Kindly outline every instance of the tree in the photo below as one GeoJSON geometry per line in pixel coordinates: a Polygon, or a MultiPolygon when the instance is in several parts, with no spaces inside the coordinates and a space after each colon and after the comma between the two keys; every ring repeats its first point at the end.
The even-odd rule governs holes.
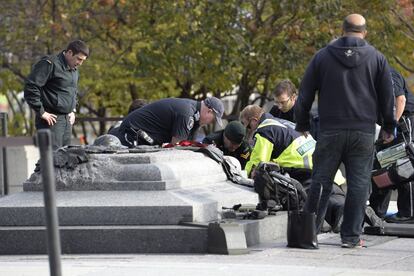
{"type": "MultiPolygon", "coordinates": [[[[291,0],[232,0],[224,1],[202,0],[152,1],[101,0],[97,1],[16,0],[4,1],[0,15],[0,52],[3,58],[0,68],[0,77],[3,84],[0,88],[0,92],[15,102],[33,63],[43,55],[55,53],[63,49],[70,40],[80,38],[91,47],[91,57],[81,68],[79,103],[83,115],[103,117],[124,115],[132,99],[142,98],[154,100],[166,97],[184,97],[202,99],[209,95],[221,97],[235,94],[237,99],[231,114],[237,116],[239,111],[250,102],[251,95],[256,94],[256,103],[262,104],[268,99],[275,84],[282,79],[289,78],[298,86],[306,66],[316,51],[341,34],[342,19],[354,10],[362,14],[368,19],[368,41],[385,54],[391,63],[406,74],[413,71],[412,53],[414,33],[411,1],[396,0],[370,1],[311,0],[307,1],[291,0]]],[[[15,134],[31,133],[33,120],[28,120],[23,116],[24,106],[17,105],[12,111],[19,127],[14,128],[15,134]]],[[[105,125],[101,124],[96,131],[97,135],[105,132],[105,125]]]]}

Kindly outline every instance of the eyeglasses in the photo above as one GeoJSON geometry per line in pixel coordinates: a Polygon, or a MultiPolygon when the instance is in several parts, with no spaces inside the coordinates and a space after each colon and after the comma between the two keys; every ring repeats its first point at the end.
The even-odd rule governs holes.
{"type": "Polygon", "coordinates": [[[275,105],[279,106],[283,106],[287,104],[291,99],[293,97],[289,97],[288,99],[283,101],[279,101],[275,100],[275,105]]]}

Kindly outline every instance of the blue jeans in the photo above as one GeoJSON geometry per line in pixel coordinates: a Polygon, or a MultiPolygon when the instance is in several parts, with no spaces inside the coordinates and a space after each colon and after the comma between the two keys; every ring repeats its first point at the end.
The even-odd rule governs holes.
{"type": "Polygon", "coordinates": [[[319,231],[323,223],[328,204],[328,199],[331,193],[334,176],[339,167],[340,163],[343,162],[346,170],[347,188],[343,217],[343,222],[341,228],[341,236],[342,242],[353,243],[358,243],[363,225],[365,209],[371,183],[371,173],[373,160],[374,146],[374,134],[355,130],[328,130],[320,133],[313,156],[313,164],[312,183],[304,209],[305,211],[317,213],[317,226],[319,231]],[[319,200],[319,206],[318,211],[316,211],[319,200]]]}

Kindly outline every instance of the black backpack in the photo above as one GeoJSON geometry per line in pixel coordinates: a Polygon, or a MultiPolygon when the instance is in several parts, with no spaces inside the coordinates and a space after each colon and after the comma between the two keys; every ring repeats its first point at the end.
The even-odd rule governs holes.
{"type": "Polygon", "coordinates": [[[306,193],[301,183],[285,174],[281,168],[277,164],[269,162],[262,162],[255,168],[254,185],[255,190],[259,195],[260,202],[258,208],[263,210],[272,209],[276,211],[281,210],[288,210],[288,198],[290,201],[290,209],[302,208],[306,199],[306,193]],[[297,191],[297,197],[295,191],[297,191]]]}

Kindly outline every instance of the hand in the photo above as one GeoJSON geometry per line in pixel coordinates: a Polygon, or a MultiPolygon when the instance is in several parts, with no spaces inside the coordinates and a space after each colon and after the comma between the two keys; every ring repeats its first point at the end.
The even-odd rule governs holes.
{"type": "Polygon", "coordinates": [[[46,112],[44,112],[41,116],[41,118],[47,122],[49,126],[51,126],[55,124],[56,123],[57,115],[46,112]]]}
{"type": "Polygon", "coordinates": [[[68,114],[69,118],[69,121],[72,126],[75,122],[75,114],[76,113],[72,112],[68,114]]]}
{"type": "Polygon", "coordinates": [[[254,179],[255,175],[255,170],[254,167],[251,171],[250,176],[251,179],[254,179]]]}
{"type": "Polygon", "coordinates": [[[392,142],[394,139],[395,138],[393,134],[387,133],[386,131],[382,131],[382,136],[383,144],[386,144],[392,142]]]}

